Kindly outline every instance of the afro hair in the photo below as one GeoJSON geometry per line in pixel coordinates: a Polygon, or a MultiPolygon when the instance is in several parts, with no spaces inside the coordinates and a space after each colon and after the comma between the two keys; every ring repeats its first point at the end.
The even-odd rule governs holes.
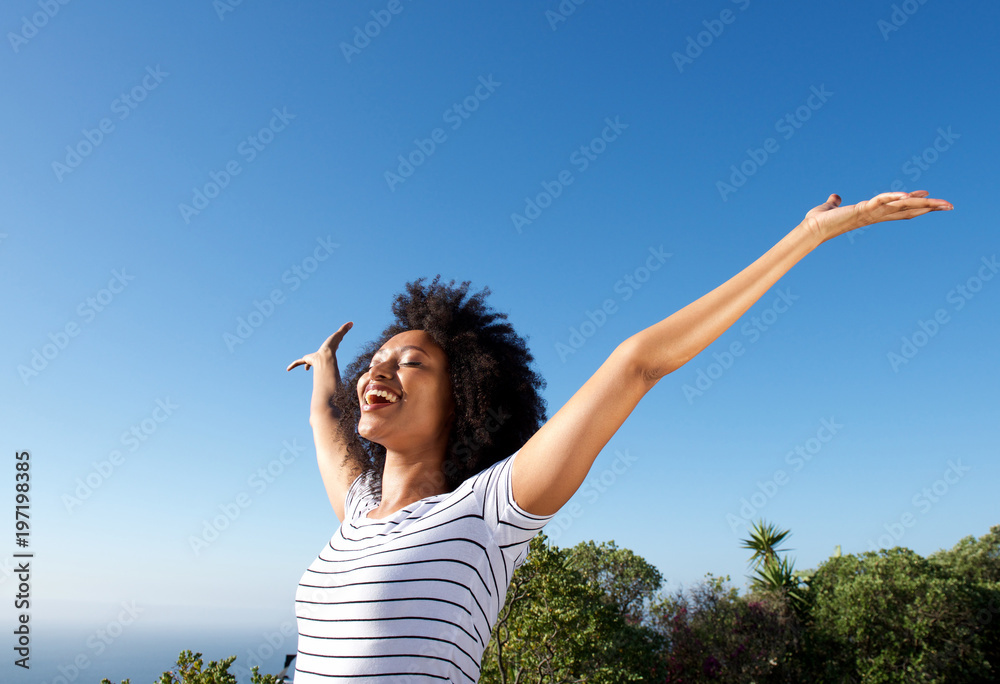
{"type": "Polygon", "coordinates": [[[443,467],[444,481],[448,491],[453,491],[461,482],[516,452],[545,422],[546,405],[540,393],[546,383],[531,367],[534,360],[525,342],[507,321],[507,315],[494,310],[484,301],[491,292],[488,287],[469,296],[469,282],[443,284],[439,273],[429,285],[423,285],[424,277],[406,284],[404,293],[397,294],[391,304],[395,320],[346,367],[341,384],[331,401],[340,413],[338,428],[346,438],[346,465],[366,477],[369,490],[377,500],[381,500],[382,477],[386,456],[386,447],[362,438],[357,431],[361,410],[356,388],[360,377],[367,371],[371,357],[393,336],[409,330],[423,330],[444,350],[448,360],[455,414],[448,440],[443,467]]]}

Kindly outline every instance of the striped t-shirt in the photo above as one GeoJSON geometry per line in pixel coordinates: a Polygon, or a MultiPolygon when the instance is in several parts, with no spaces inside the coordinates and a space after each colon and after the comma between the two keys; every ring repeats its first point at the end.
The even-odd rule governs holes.
{"type": "Polygon", "coordinates": [[[512,497],[510,471],[516,453],[466,480],[452,492],[424,498],[383,519],[371,519],[365,514],[379,503],[368,493],[360,476],[353,482],[346,495],[345,520],[301,578],[296,594],[296,611],[299,635],[294,684],[325,682],[473,683],[479,678],[481,658],[506,595],[513,572],[524,561],[530,541],[553,516],[533,516],[519,507],[512,497]]]}

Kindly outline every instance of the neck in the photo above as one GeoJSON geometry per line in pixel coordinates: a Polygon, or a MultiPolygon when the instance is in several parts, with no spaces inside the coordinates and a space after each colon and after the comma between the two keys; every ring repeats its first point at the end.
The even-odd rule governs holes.
{"type": "Polygon", "coordinates": [[[394,513],[409,504],[426,497],[448,492],[442,466],[443,462],[443,454],[402,454],[388,449],[383,473],[381,502],[377,510],[380,517],[394,513]]]}

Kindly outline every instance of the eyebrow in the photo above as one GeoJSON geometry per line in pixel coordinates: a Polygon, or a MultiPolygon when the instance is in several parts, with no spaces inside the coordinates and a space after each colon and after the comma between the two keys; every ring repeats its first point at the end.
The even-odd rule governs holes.
{"type": "MultiPolygon", "coordinates": [[[[401,353],[411,349],[419,351],[424,354],[430,356],[423,348],[415,345],[406,345],[398,348],[398,350],[401,353]]],[[[373,354],[372,359],[378,356],[384,352],[388,352],[390,350],[379,350],[373,354]]]]}

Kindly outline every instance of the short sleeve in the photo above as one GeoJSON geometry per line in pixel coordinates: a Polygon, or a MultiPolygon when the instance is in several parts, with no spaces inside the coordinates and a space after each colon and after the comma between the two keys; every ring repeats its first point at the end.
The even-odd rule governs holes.
{"type": "Polygon", "coordinates": [[[525,559],[530,541],[554,515],[542,516],[530,514],[519,506],[513,498],[511,482],[511,469],[516,453],[484,470],[473,479],[472,487],[483,506],[483,518],[486,525],[493,533],[497,545],[514,568],[520,566],[525,559]]]}
{"type": "Polygon", "coordinates": [[[363,472],[354,480],[348,489],[345,499],[345,521],[357,518],[363,506],[363,502],[371,496],[367,489],[367,480],[363,472]]]}

